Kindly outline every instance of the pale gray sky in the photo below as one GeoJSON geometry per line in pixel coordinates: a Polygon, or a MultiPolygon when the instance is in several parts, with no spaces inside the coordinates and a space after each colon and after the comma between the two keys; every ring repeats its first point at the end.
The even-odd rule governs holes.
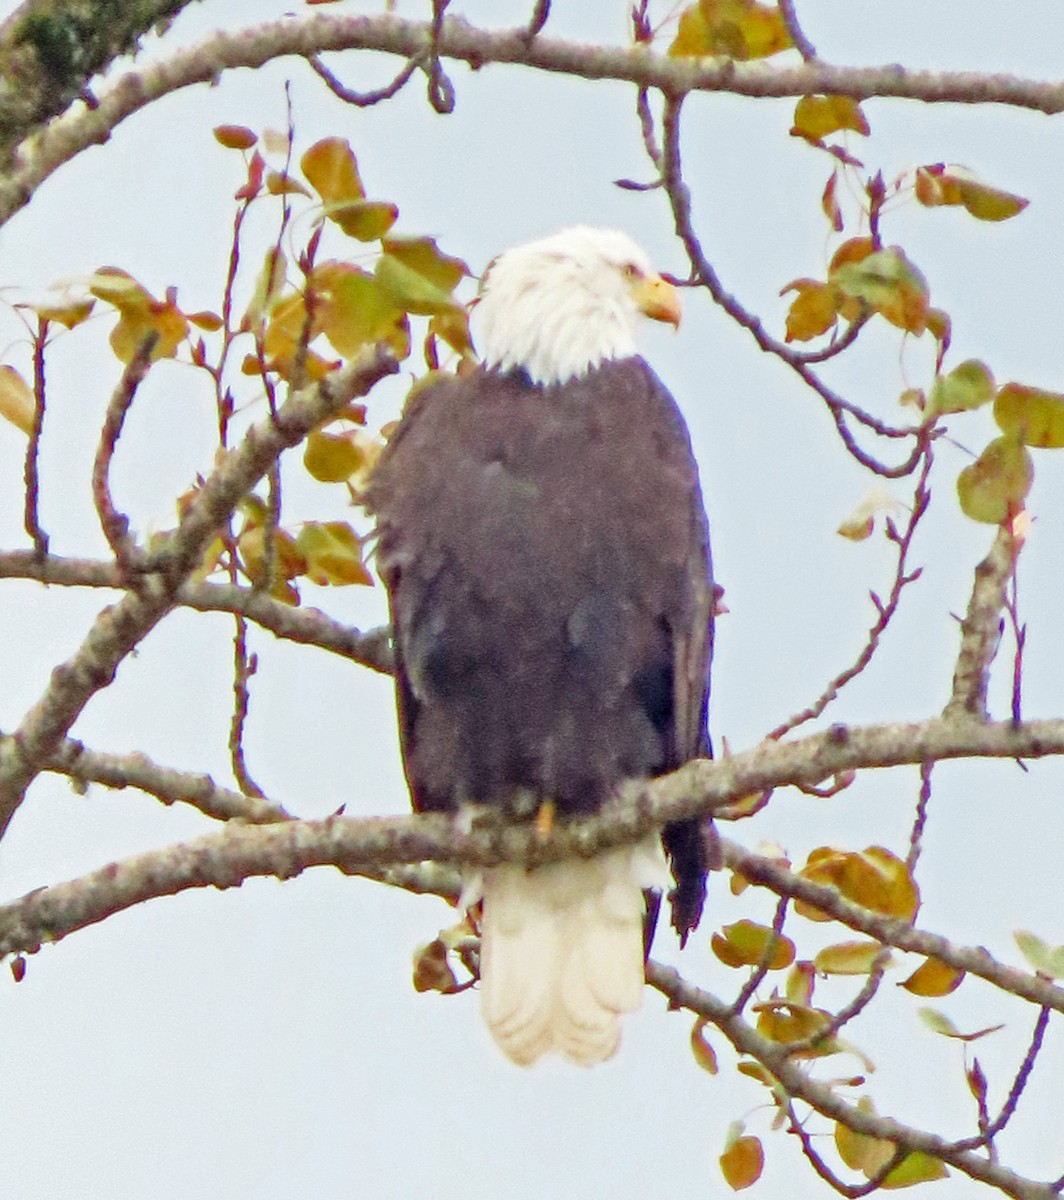
{"type": "MultiPolygon", "coordinates": [[[[286,884],[256,880],[225,894],[190,893],[134,910],[34,956],[22,985],[0,977],[0,1123],[8,1150],[3,1191],[14,1200],[277,1200],[293,1196],[584,1198],[728,1194],[715,1163],[732,1119],[765,1138],[768,1167],[754,1195],[802,1200],[824,1195],[788,1137],[772,1133],[762,1091],[737,1075],[722,1041],[722,1075],[701,1073],[686,1048],[690,1023],[649,992],[616,1060],[590,1073],[552,1062],[525,1073],[501,1059],[481,1026],[476,997],[415,996],[409,981],[411,952],[450,918],[446,906],[318,870],[286,884]]],[[[107,263],[127,268],[156,292],[176,283],[186,309],[218,306],[239,160],[210,136],[218,122],[282,126],[287,78],[301,144],[332,133],[350,137],[372,193],[398,202],[405,230],[430,233],[478,270],[501,247],[575,221],[620,226],[635,235],[665,269],[680,269],[663,196],[617,191],[613,178],[646,175],[628,88],[501,69],[453,70],[459,105],[447,119],[431,113],[417,84],[392,103],[358,113],[332,99],[304,65],[292,60],[167,98],[57,174],[0,234],[3,285],[32,291],[107,263]]],[[[891,555],[879,539],[853,546],[833,532],[869,485],[840,450],[821,406],[704,299],[692,296],[680,335],[646,329],[645,353],[681,401],[695,439],[729,615],[721,621],[712,720],[715,737],[743,749],[812,696],[858,649],[872,614],[866,591],[888,586],[891,555]]],[[[879,102],[866,105],[874,136],[853,149],[892,176],[917,162],[956,161],[1033,201],[1021,218],[996,227],[912,205],[890,216],[886,231],[928,272],[934,300],[954,316],[952,364],[979,355],[1003,378],[1061,388],[1061,123],[1035,114],[879,102]]],[[[940,767],[926,839],[921,924],[1019,963],[1010,932],[1021,926],[1064,942],[1059,765],[940,767]]],[[[786,135],[793,104],[697,96],[685,107],[685,152],[703,241],[726,284],[779,328],[784,283],[822,270],[830,247],[817,207],[828,160],[786,135]]],[[[388,681],[261,634],[248,740],[251,767],[269,793],[304,815],[405,811],[388,681]]],[[[73,731],[98,749],[140,749],[168,764],[225,775],[230,626],[223,618],[176,615],[155,632],[73,731]]],[[[819,51],[830,60],[1058,74],[1064,48],[1064,9],[1053,0],[1018,0],[1008,11],[963,3],[797,2],[819,51]]],[[[960,517],[951,493],[964,451],[943,445],[934,482],[935,504],[914,555],[926,567],[875,668],[831,713],[840,720],[866,721],[927,716],[945,700],[956,639],[953,621],[992,533],[960,517]]],[[[0,851],[2,898],[207,830],[198,814],[95,788],[84,798],[51,777],[39,780],[0,851]]],[[[118,373],[99,320],[54,348],[42,518],[59,553],[100,554],[105,549],[85,487],[101,414],[118,373]]],[[[174,499],[212,459],[211,400],[188,368],[165,364],[153,373],[116,458],[114,489],[141,531],[171,522],[174,499]]],[[[880,1067],[870,1084],[880,1110],[959,1136],[973,1124],[960,1046],[923,1030],[914,999],[898,992],[850,1033],[880,1067]]],[[[797,861],[822,842],[904,848],[917,788],[914,771],[872,776],[832,801],[778,795],[766,813],[730,832],[752,846],[762,837],[785,844],[797,861]]],[[[1037,522],[1020,571],[1030,635],[1025,682],[1029,715],[1059,715],[1064,688],[1059,596],[1064,570],[1064,462],[1040,455],[1031,506],[1037,522]]],[[[10,728],[86,630],[99,598],[4,583],[0,727],[10,728]]],[[[1004,1153],[1029,1174],[1064,1172],[1059,1091],[1064,1055],[1053,1030],[1004,1153]]],[[[962,1028],[1011,1021],[975,1048],[999,1103],[1022,1054],[1033,1013],[1005,1008],[977,981],[939,1004],[962,1028]]],[[[902,384],[895,339],[870,332],[869,344],[831,374],[860,403],[892,417],[902,384]]],[[[209,0],[182,13],[168,46],[284,13],[274,0],[209,0]]],[[[696,979],[725,993],[737,979],[707,953],[710,929],[751,910],[714,877],[707,921],[679,962],[696,979]]],[[[554,35],[622,40],[625,3],[555,0],[554,35]]],[[[0,427],[0,545],[21,545],[21,435],[0,427]]],[[[359,625],[384,620],[381,590],[308,591],[307,600],[359,625]]],[[[303,486],[290,471],[290,494],[300,515],[337,516],[338,489],[303,486]]],[[[384,80],[395,65],[349,54],[336,68],[354,87],[384,80]]],[[[526,5],[455,2],[472,20],[515,21],[526,5]]],[[[5,361],[26,366],[17,323],[0,316],[5,361]]],[[[907,348],[902,369],[915,385],[928,381],[928,347],[907,348]]],[[[988,415],[954,425],[958,439],[977,450],[989,437],[988,415]]],[[[374,415],[385,420],[402,396],[398,383],[374,397],[374,415]]],[[[943,1200],[965,1200],[979,1189],[960,1180],[936,1187],[943,1200]]],[[[838,1060],[824,1074],[856,1073],[857,1060],[838,1060]]],[[[847,984],[824,990],[825,1002],[851,994],[847,984]]]]}

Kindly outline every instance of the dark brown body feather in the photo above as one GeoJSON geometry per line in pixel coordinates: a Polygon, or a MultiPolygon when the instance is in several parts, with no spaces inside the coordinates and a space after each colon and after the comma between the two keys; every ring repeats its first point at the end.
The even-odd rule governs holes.
{"type": "MultiPolygon", "coordinates": [[[[642,359],[630,358],[605,364],[561,385],[533,386],[523,373],[476,372],[433,382],[413,398],[372,479],[369,500],[379,523],[378,564],[389,593],[395,644],[397,691],[404,765],[416,809],[450,811],[467,802],[497,805],[524,816],[542,799],[552,799],[562,815],[593,812],[623,780],[653,777],[705,751],[713,601],[706,520],[687,431],[672,398],[642,359]]],[[[705,855],[698,829],[682,824],[665,831],[677,878],[673,921],[683,934],[697,921],[704,893],[705,855]]]]}

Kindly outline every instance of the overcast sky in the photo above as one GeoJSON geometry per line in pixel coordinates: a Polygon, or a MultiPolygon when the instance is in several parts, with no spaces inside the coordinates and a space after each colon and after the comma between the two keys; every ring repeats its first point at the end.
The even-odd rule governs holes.
{"type": "MultiPolygon", "coordinates": [[[[0,1123],[8,1150],[2,1190],[14,1200],[279,1200],[294,1196],[585,1198],[726,1194],[716,1163],[733,1118],[765,1139],[768,1165],[755,1195],[800,1200],[824,1195],[789,1137],[772,1133],[763,1093],[724,1054],[721,1076],[701,1073],[687,1050],[690,1017],[666,1013],[656,992],[627,1024],[619,1057],[591,1073],[552,1062],[522,1072],[501,1058],[481,1025],[476,997],[416,996],[410,984],[411,951],[451,920],[448,907],[320,870],[285,884],[256,880],[225,894],[190,893],[136,909],[35,955],[22,985],[0,976],[0,1123]]],[[[12,298],[114,263],[159,293],[176,284],[185,309],[218,308],[240,159],[210,135],[219,122],[283,127],[288,79],[300,145],[334,133],[352,139],[370,193],[398,203],[404,231],[432,233],[476,270],[507,245],[573,222],[614,225],[633,233],[664,269],[683,270],[661,194],[618,191],[611,180],[647,176],[628,88],[497,68],[453,71],[458,109],[447,118],[432,113],[418,84],[371,112],[341,106],[301,62],[285,61],[167,98],[55,175],[0,233],[0,281],[12,298]]],[[[841,451],[823,408],[705,299],[692,296],[680,334],[647,328],[644,351],[680,401],[695,440],[728,614],[721,622],[711,724],[717,743],[744,749],[812,697],[857,651],[873,615],[866,592],[889,586],[891,555],[880,539],[850,545],[833,532],[871,482],[841,451]]],[[[954,317],[952,364],[977,355],[1004,378],[1064,390],[1061,329],[1062,125],[1038,114],[881,101],[865,106],[874,134],[854,150],[890,177],[918,162],[958,161],[1033,202],[1021,218],[996,227],[910,205],[890,215],[886,230],[929,274],[933,300],[954,317]]],[[[926,835],[921,925],[1020,964],[1010,933],[1019,926],[1064,943],[1059,766],[942,766],[926,835]]],[[[828,160],[787,135],[793,104],[695,96],[685,107],[685,151],[701,234],[726,286],[781,329],[787,281],[821,272],[832,248],[818,206],[828,160]]],[[[269,794],[304,816],[405,812],[389,681],[261,633],[247,747],[252,770],[269,794]]],[[[933,511],[915,549],[924,570],[875,669],[828,715],[850,721],[921,718],[943,704],[973,568],[993,536],[958,514],[951,481],[990,436],[989,416],[973,414],[939,454],[933,511]]],[[[96,749],[143,751],[165,764],[227,776],[230,628],[225,618],[176,614],[151,636],[73,731],[96,749]]],[[[821,54],[832,61],[1059,74],[1064,55],[1064,8],[1054,0],[1018,0],[1008,11],[966,3],[799,0],[797,8],[821,54]]],[[[0,896],[6,899],[209,828],[197,813],[98,788],[79,798],[58,779],[40,779],[0,850],[0,896]]],[[[119,372],[99,320],[54,347],[42,516],[58,553],[101,555],[105,549],[85,487],[101,414],[119,372]]],[[[188,368],[163,364],[139,400],[115,462],[114,491],[141,533],[173,522],[174,500],[212,460],[214,419],[209,395],[188,368]]],[[[879,1066],[870,1086],[880,1111],[957,1136],[973,1128],[961,1046],[924,1030],[913,998],[898,992],[849,1034],[879,1066]]],[[[915,771],[872,776],[830,802],[780,794],[759,818],[728,832],[753,847],[762,837],[785,845],[797,862],[818,844],[905,846],[916,795],[915,771]]],[[[1037,523],[1020,574],[1030,632],[1024,693],[1029,716],[1060,715],[1064,685],[1059,596],[1064,572],[1064,464],[1042,455],[1030,504],[1037,523]]],[[[0,727],[10,729],[86,631],[100,597],[3,583],[0,727]]],[[[1059,1090],[1064,1054],[1052,1030],[1004,1155],[1029,1175],[1062,1173],[1059,1090]]],[[[930,351],[869,330],[868,344],[831,375],[858,403],[894,419],[901,387],[928,381],[930,351]]],[[[940,1006],[963,1028],[1011,1022],[975,1049],[1001,1102],[1035,1017],[971,980],[940,1006]]],[[[678,962],[693,978],[726,995],[737,979],[708,954],[708,930],[741,914],[768,919],[771,906],[728,897],[725,877],[713,878],[708,921],[678,962]]],[[[206,0],[183,12],[162,50],[286,12],[280,0],[206,0]]],[[[625,3],[556,0],[553,35],[622,42],[625,3]]],[[[21,435],[0,427],[0,545],[21,547],[21,435]]],[[[307,593],[307,601],[363,627],[385,619],[380,588],[307,593]]],[[[289,472],[296,515],[349,518],[334,489],[304,486],[289,472]]],[[[352,53],[334,64],[353,87],[383,82],[396,64],[352,53]]],[[[473,21],[517,21],[525,5],[455,1],[473,21]]],[[[18,322],[0,313],[3,359],[27,368],[18,322]]],[[[373,394],[373,420],[394,416],[405,381],[373,394]]],[[[936,1187],[943,1200],[975,1196],[976,1185],[958,1179],[936,1187]]],[[[855,1074],[857,1060],[840,1059],[821,1074],[855,1074]]],[[[997,716],[1007,712],[1003,670],[995,692],[997,716]]],[[[823,992],[840,1003],[852,985],[823,992]]]]}

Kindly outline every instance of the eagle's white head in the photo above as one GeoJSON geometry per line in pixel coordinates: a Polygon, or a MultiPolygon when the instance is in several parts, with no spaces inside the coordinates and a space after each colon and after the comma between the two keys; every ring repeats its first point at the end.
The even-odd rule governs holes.
{"type": "Polygon", "coordinates": [[[623,232],[578,226],[514,248],[498,256],[485,271],[475,315],[478,343],[483,363],[490,368],[508,369],[523,368],[536,384],[558,383],[581,375],[607,360],[634,355],[637,322],[642,315],[679,325],[681,307],[678,292],[655,272],[644,251],[623,232]]]}

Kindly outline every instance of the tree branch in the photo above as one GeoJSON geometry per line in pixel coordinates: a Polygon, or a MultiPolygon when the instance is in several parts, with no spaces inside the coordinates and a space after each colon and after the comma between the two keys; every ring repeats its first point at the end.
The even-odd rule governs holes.
{"type": "Polygon", "coordinates": [[[431,48],[439,57],[464,61],[476,70],[490,63],[518,65],[579,78],[623,80],[677,97],[693,92],[724,92],[758,98],[793,97],[816,93],[841,94],[860,100],[876,97],[908,99],[929,103],[998,104],[1055,114],[1064,110],[1064,82],[1043,82],[1000,74],[908,70],[900,66],[862,67],[833,66],[816,60],[784,66],[763,62],[747,63],[716,59],[681,59],[648,52],[647,47],[602,47],[528,35],[528,30],[484,30],[452,16],[444,21],[434,41],[431,23],[402,20],[393,16],[341,16],[319,13],[304,19],[287,19],[235,32],[216,32],[209,40],[159,63],[129,72],[109,87],[89,109],[70,112],[48,126],[42,112],[21,117],[13,127],[19,134],[37,133],[20,147],[20,164],[0,185],[0,222],[6,221],[58,167],[89,146],[104,142],[124,119],[160,97],[195,83],[213,83],[222,72],[241,67],[257,68],[278,57],[294,55],[306,58],[332,51],[362,49],[391,54],[409,60],[431,48]]]}
{"type": "Polygon", "coordinates": [[[674,1004],[706,1018],[718,1027],[739,1054],[753,1057],[777,1079],[787,1095],[804,1101],[820,1114],[858,1133],[887,1141],[911,1151],[922,1151],[952,1166],[972,1178],[988,1184],[1017,1200],[1060,1200],[1051,1184],[1030,1180],[973,1151],[958,1149],[955,1144],[939,1136],[886,1117],[863,1111],[841,1098],[830,1085],[815,1080],[790,1057],[787,1048],[760,1035],[717,998],[682,979],[674,969],[650,961],[647,970],[648,981],[674,1004]]]}
{"type": "MultiPolygon", "coordinates": [[[[189,581],[181,585],[176,594],[175,604],[202,612],[215,612],[240,615],[282,639],[321,648],[381,673],[390,674],[392,667],[389,628],[381,627],[363,632],[344,625],[316,608],[295,608],[254,589],[228,584],[189,581]]],[[[117,567],[112,562],[49,555],[42,557],[31,551],[2,551],[0,555],[0,579],[26,579],[59,586],[124,589],[117,567]]]]}

